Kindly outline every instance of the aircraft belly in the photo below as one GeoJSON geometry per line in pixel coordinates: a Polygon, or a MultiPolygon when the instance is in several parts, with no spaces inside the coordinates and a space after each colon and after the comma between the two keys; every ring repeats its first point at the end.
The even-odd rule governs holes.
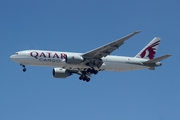
{"type": "Polygon", "coordinates": [[[66,69],[79,70],[83,70],[89,68],[88,66],[79,64],[77,65],[67,64],[63,67],[66,69]]]}
{"type": "Polygon", "coordinates": [[[127,71],[140,69],[147,68],[144,66],[138,65],[125,63],[117,62],[112,63],[114,62],[106,62],[104,66],[101,68],[103,68],[107,70],[114,71],[127,71]]]}

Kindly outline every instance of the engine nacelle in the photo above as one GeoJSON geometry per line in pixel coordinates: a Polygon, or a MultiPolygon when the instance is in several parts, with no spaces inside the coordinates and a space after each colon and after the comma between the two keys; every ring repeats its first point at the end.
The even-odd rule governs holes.
{"type": "Polygon", "coordinates": [[[78,64],[82,63],[84,59],[82,59],[84,58],[79,55],[67,55],[66,58],[66,63],[69,64],[78,64]]]}
{"type": "Polygon", "coordinates": [[[53,77],[56,78],[65,78],[71,75],[71,73],[65,69],[61,68],[54,68],[53,71],[53,77]]]}

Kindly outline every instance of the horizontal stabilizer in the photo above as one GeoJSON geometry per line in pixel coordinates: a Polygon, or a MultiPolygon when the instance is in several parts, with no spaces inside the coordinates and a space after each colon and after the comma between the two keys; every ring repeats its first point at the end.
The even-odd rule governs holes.
{"type": "Polygon", "coordinates": [[[161,56],[154,59],[149,60],[143,63],[149,63],[147,64],[151,63],[154,63],[159,62],[171,56],[170,54],[166,54],[168,55],[161,56]]]}

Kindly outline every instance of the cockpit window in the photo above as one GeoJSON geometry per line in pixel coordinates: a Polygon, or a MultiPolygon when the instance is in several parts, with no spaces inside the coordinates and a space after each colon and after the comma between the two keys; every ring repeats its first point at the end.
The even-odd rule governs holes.
{"type": "Polygon", "coordinates": [[[14,53],[14,55],[18,55],[18,53],[14,53]]]}

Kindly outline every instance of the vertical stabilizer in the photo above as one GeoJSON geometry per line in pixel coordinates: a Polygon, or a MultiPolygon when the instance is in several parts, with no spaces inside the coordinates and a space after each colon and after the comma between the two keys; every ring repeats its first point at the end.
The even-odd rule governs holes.
{"type": "Polygon", "coordinates": [[[155,37],[152,41],[143,48],[135,57],[138,58],[149,59],[147,60],[153,59],[156,53],[158,46],[160,42],[160,38],[159,37],[155,37]]]}

